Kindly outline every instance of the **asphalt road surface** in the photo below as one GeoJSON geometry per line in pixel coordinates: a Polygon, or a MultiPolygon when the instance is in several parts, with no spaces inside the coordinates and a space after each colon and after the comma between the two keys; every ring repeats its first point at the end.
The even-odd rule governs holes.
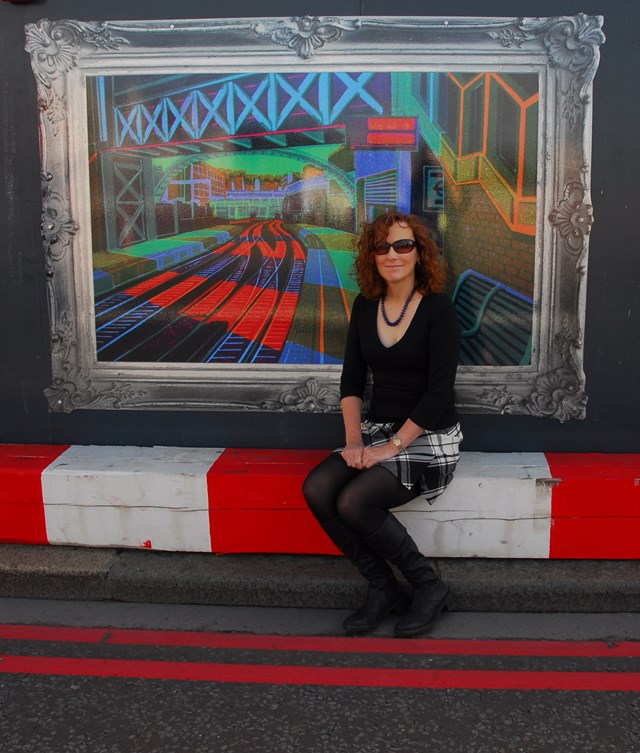
{"type": "Polygon", "coordinates": [[[640,615],[553,615],[447,614],[429,637],[411,640],[392,639],[389,619],[369,638],[343,638],[338,627],[345,613],[329,610],[244,609],[195,606],[0,600],[0,752],[5,753],[219,753],[227,752],[384,753],[419,751],[429,753],[640,753],[640,615]]]}

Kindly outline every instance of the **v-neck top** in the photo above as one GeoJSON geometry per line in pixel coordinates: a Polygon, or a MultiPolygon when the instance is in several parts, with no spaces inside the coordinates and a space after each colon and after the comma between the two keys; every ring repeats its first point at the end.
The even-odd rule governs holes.
{"type": "Polygon", "coordinates": [[[404,335],[394,344],[387,347],[380,341],[377,329],[378,302],[365,299],[360,293],[354,300],[346,345],[340,388],[342,398],[349,396],[363,398],[369,368],[372,374],[373,390],[367,419],[377,422],[403,422],[408,418],[425,429],[433,431],[453,426],[458,420],[454,399],[454,388],[460,340],[460,330],[454,306],[447,295],[440,293],[432,293],[422,298],[404,335]]]}

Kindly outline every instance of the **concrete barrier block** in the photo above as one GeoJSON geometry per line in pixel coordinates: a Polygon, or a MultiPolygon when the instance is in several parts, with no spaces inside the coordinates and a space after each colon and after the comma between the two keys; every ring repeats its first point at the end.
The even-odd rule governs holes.
{"type": "Polygon", "coordinates": [[[223,450],[213,448],[200,449],[169,447],[138,448],[134,447],[95,447],[73,446],[54,461],[42,475],[45,514],[49,542],[56,544],[78,544],[86,546],[107,546],[150,548],[180,551],[211,551],[206,472],[223,450]]]}
{"type": "Polygon", "coordinates": [[[450,556],[452,551],[459,557],[506,557],[545,558],[549,556],[552,486],[551,473],[543,453],[517,453],[501,454],[469,452],[462,455],[453,480],[448,488],[431,506],[419,497],[393,512],[407,528],[423,553],[438,557],[450,556]]]}

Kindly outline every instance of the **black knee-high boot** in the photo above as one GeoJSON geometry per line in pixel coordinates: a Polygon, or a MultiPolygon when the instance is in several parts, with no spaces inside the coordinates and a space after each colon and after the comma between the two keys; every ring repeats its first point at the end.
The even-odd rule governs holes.
{"type": "Polygon", "coordinates": [[[396,579],[389,565],[340,519],[337,517],[321,525],[330,538],[368,581],[369,588],[366,600],[363,606],[345,619],[343,626],[346,632],[353,635],[368,632],[376,628],[388,612],[401,613],[408,607],[409,599],[405,590],[396,579]]]}
{"type": "Polygon", "coordinates": [[[400,619],[395,628],[395,635],[399,637],[410,637],[426,631],[433,625],[446,605],[450,592],[449,586],[442,582],[425,557],[420,552],[405,527],[390,513],[380,528],[372,535],[366,538],[365,542],[378,554],[396,565],[414,589],[411,607],[406,615],[400,619]]]}

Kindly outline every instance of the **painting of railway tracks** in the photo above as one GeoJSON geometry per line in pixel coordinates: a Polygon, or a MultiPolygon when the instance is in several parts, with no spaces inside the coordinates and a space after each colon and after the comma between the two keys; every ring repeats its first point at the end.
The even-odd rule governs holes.
{"type": "Polygon", "coordinates": [[[96,306],[96,334],[98,355],[106,360],[162,361],[223,363],[339,363],[342,357],[344,331],[354,293],[348,279],[342,281],[341,274],[347,266],[344,260],[334,263],[331,252],[323,248],[307,249],[297,236],[279,220],[246,220],[233,226],[234,235],[223,243],[215,244],[216,235],[197,234],[206,250],[194,257],[174,264],[166,271],[159,271],[131,285],[101,297],[96,306]]]}
{"type": "Polygon", "coordinates": [[[98,362],[239,364],[341,364],[350,310],[357,289],[351,272],[354,242],[363,223],[390,209],[418,214],[443,250],[451,273],[450,288],[463,328],[463,365],[509,366],[530,364],[534,289],[538,80],[535,74],[392,72],[312,72],[87,77],[95,347],[98,362]]]}

